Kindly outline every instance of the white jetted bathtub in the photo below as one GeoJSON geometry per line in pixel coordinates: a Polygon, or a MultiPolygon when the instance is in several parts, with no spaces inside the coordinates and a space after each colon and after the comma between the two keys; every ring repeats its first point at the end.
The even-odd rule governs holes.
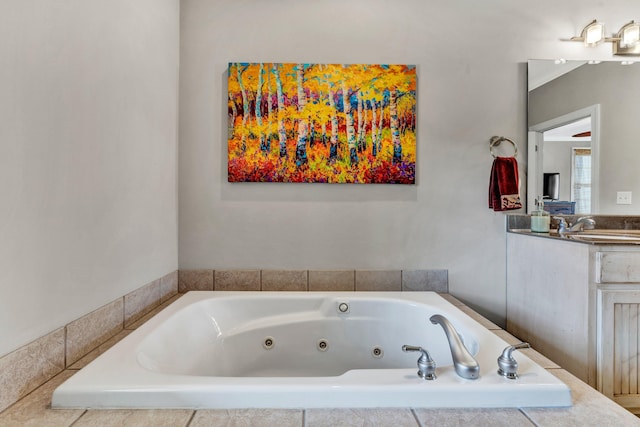
{"type": "Polygon", "coordinates": [[[52,407],[131,408],[241,408],[258,407],[281,408],[348,407],[532,407],[571,406],[571,394],[567,386],[518,351],[513,354],[519,365],[519,379],[511,380],[497,374],[497,359],[508,344],[434,292],[381,293],[189,292],[128,336],[57,388],[52,397],[52,407]],[[448,341],[443,327],[428,320],[435,314],[443,315],[453,325],[480,367],[478,379],[465,379],[456,374],[448,341]],[[403,345],[424,347],[436,363],[436,380],[424,380],[418,376],[416,363],[420,353],[402,351],[403,345]]]}

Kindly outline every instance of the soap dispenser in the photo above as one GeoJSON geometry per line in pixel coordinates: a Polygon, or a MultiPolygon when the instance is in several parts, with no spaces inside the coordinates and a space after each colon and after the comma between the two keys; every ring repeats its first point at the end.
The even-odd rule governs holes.
{"type": "Polygon", "coordinates": [[[536,208],[531,215],[531,228],[530,226],[532,232],[547,233],[550,231],[550,214],[544,210],[544,203],[542,197],[538,197],[535,202],[536,208]]]}

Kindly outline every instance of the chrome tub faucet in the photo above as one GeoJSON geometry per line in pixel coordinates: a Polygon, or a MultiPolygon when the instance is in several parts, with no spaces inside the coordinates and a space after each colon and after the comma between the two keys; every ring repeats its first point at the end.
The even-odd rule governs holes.
{"type": "Polygon", "coordinates": [[[437,314],[430,317],[430,321],[434,324],[438,324],[443,328],[448,340],[456,373],[461,377],[467,379],[475,379],[479,378],[480,367],[478,363],[473,357],[465,346],[453,325],[442,315],[437,314]]]}

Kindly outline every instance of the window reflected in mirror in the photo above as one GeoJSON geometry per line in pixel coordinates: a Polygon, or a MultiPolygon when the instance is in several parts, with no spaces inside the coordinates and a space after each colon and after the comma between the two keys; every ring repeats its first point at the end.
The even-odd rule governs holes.
{"type": "Polygon", "coordinates": [[[586,214],[590,212],[591,202],[591,148],[581,147],[572,147],[572,171],[571,200],[576,202],[575,209],[575,214],[586,214]]]}

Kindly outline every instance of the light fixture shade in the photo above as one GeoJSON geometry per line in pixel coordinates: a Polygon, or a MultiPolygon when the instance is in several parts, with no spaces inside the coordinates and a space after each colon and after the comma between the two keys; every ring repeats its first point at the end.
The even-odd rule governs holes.
{"type": "Polygon", "coordinates": [[[640,41],[640,24],[632,23],[626,25],[621,31],[621,47],[628,47],[633,46],[640,41]]]}
{"type": "Polygon", "coordinates": [[[613,55],[629,55],[640,56],[640,24],[632,21],[622,27],[618,33],[616,38],[617,40],[613,46],[613,55]]]}
{"type": "Polygon", "coordinates": [[[595,46],[601,42],[605,40],[605,35],[604,24],[594,20],[584,28],[581,36],[583,37],[585,46],[591,47],[595,46]]]}

